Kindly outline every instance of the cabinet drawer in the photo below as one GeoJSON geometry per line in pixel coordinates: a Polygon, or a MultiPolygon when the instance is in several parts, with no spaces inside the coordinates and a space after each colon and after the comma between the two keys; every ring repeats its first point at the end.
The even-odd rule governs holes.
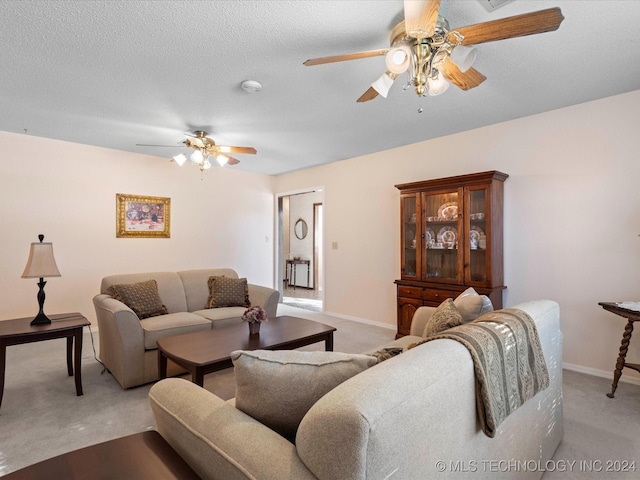
{"type": "Polygon", "coordinates": [[[425,289],[423,293],[423,297],[422,297],[425,301],[432,302],[439,304],[448,298],[455,298],[459,293],[455,292],[443,290],[425,289]]]}
{"type": "Polygon", "coordinates": [[[418,287],[398,286],[398,296],[403,297],[420,299],[424,298],[422,297],[423,289],[418,287]]]}

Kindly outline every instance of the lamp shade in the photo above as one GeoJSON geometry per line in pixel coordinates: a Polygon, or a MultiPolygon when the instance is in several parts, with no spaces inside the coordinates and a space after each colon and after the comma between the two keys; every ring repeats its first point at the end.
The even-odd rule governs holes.
{"type": "Polygon", "coordinates": [[[52,243],[48,242],[41,243],[33,242],[31,244],[29,256],[22,278],[61,277],[60,273],[57,267],[53,253],[52,243]]]}

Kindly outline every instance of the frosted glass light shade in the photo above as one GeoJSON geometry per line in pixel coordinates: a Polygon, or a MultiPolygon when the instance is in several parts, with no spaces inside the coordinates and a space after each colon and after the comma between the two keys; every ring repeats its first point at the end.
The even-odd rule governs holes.
{"type": "Polygon", "coordinates": [[[411,51],[408,46],[402,45],[402,46],[391,48],[387,54],[385,59],[386,63],[387,69],[393,73],[398,74],[405,72],[408,68],[410,64],[411,55],[411,51]]]}
{"type": "Polygon", "coordinates": [[[454,47],[450,55],[450,59],[457,65],[462,72],[467,71],[473,64],[477,57],[477,49],[473,47],[468,47],[461,45],[459,45],[454,47]]]}
{"type": "Polygon", "coordinates": [[[391,78],[385,73],[379,78],[370,85],[383,97],[386,98],[389,90],[393,83],[393,79],[391,78]]]}
{"type": "Polygon", "coordinates": [[[202,152],[200,150],[196,150],[189,156],[190,160],[194,163],[199,164],[204,160],[202,152]]]}
{"type": "Polygon", "coordinates": [[[225,166],[223,165],[227,164],[228,159],[229,158],[224,155],[220,154],[216,156],[216,160],[220,166],[225,166]]]}
{"type": "Polygon", "coordinates": [[[181,166],[185,163],[187,159],[185,155],[181,153],[181,154],[174,156],[173,159],[179,166],[181,166]]]}
{"type": "Polygon", "coordinates": [[[430,96],[436,96],[441,94],[447,90],[449,86],[449,84],[441,73],[437,73],[439,74],[434,78],[429,76],[428,83],[428,92],[430,96]]]}

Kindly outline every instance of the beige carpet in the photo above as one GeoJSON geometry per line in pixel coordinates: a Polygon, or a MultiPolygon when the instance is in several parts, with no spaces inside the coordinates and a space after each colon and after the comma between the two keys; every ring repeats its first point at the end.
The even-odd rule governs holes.
{"type": "MultiPolygon", "coordinates": [[[[149,385],[123,391],[109,373],[101,374],[102,366],[94,360],[88,331],[84,337],[82,372],[84,395],[76,398],[73,377],[66,376],[65,339],[8,347],[5,389],[0,414],[0,476],[33,463],[79,448],[155,427],[147,398],[149,385]]],[[[561,463],[575,462],[572,470],[548,472],[544,479],[600,478],[613,479],[637,479],[640,473],[620,473],[600,471],[585,472],[587,465],[607,467],[607,462],[635,460],[640,469],[640,386],[620,382],[615,399],[608,399],[604,394],[610,391],[611,380],[565,371],[564,387],[565,437],[554,458],[561,463]]],[[[336,326],[335,351],[364,352],[393,340],[395,331],[341,319],[280,304],[278,313],[304,317],[336,326]]],[[[235,396],[234,372],[230,369],[205,376],[205,388],[225,399],[235,396]]],[[[304,349],[323,349],[322,343],[304,349]]],[[[94,337],[97,349],[97,333],[94,337]]]]}

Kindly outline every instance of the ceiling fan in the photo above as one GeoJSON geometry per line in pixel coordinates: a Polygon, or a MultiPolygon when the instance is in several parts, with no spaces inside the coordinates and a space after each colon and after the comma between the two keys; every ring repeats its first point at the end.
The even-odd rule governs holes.
{"type": "MultiPolygon", "coordinates": [[[[229,153],[240,154],[257,154],[256,148],[250,147],[217,145],[214,140],[207,136],[207,132],[198,130],[191,134],[185,134],[187,138],[179,143],[193,150],[189,157],[190,161],[199,167],[201,171],[211,168],[210,157],[213,157],[221,166],[239,164],[239,160],[229,155],[229,153]]],[[[181,166],[186,162],[187,157],[182,153],[173,157],[173,160],[181,166]]],[[[139,146],[168,147],[176,148],[179,145],[163,145],[135,144],[139,146]]]]}
{"type": "Polygon", "coordinates": [[[390,35],[390,48],[311,59],[304,62],[305,66],[310,66],[380,56],[385,56],[387,69],[356,102],[370,101],[380,95],[386,98],[388,92],[395,79],[402,73],[407,72],[409,79],[405,87],[414,86],[417,96],[438,95],[446,90],[450,82],[464,90],[478,87],[487,77],[470,66],[476,58],[476,50],[470,46],[482,43],[558,30],[564,18],[559,7],[552,8],[471,25],[450,30],[447,19],[440,15],[441,0],[404,0],[404,19],[393,28],[390,35]]]}

